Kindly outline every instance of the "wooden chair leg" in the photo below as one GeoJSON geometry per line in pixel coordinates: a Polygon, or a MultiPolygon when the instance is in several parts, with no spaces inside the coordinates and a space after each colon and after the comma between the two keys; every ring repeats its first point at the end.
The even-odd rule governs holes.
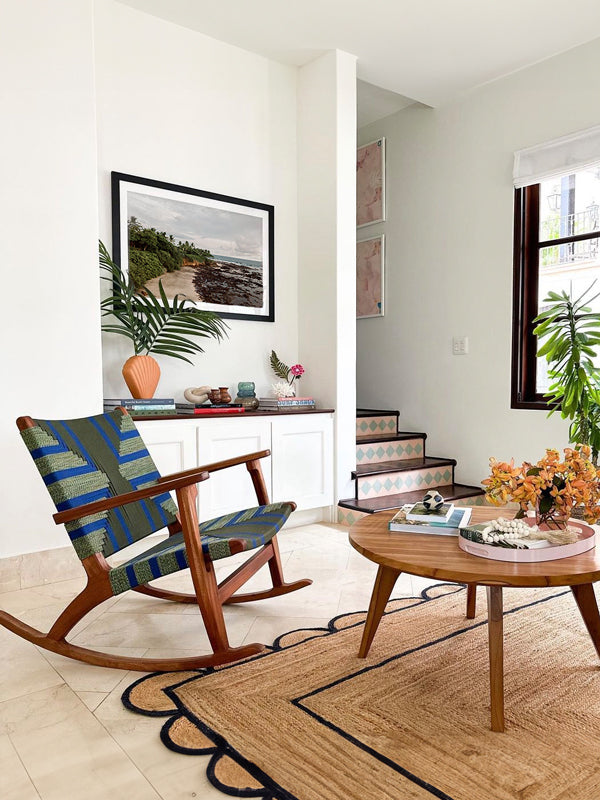
{"type": "Polygon", "coordinates": [[[48,633],[48,638],[55,640],[64,640],[66,636],[73,628],[88,612],[108,598],[113,596],[111,591],[104,590],[100,587],[90,586],[89,583],[84,590],[71,601],[54,623],[48,633]]]}
{"type": "Polygon", "coordinates": [[[179,592],[160,588],[148,584],[140,586],[134,587],[133,591],[155,598],[181,603],[197,604],[197,599],[195,594],[179,592]]]}
{"type": "Polygon", "coordinates": [[[278,587],[284,585],[283,571],[282,567],[281,558],[278,542],[275,535],[270,542],[272,554],[268,562],[269,569],[273,587],[278,587]]]}
{"type": "Polygon", "coordinates": [[[289,583],[284,582],[283,573],[276,538],[275,536],[267,545],[225,579],[219,586],[219,596],[223,604],[232,604],[256,601],[283,595],[312,584],[312,580],[304,579],[289,583]],[[273,586],[269,589],[239,594],[234,594],[264,563],[268,563],[273,586]]]}
{"type": "Polygon", "coordinates": [[[177,497],[188,561],[199,607],[212,648],[215,653],[229,649],[228,638],[212,560],[204,555],[199,530],[195,501],[195,493],[191,491],[189,486],[177,490],[177,497]]]}

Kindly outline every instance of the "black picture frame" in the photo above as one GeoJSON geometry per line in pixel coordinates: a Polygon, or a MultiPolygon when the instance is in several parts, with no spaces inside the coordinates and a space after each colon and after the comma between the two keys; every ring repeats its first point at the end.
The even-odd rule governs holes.
{"type": "Polygon", "coordinates": [[[216,311],[222,318],[274,322],[274,207],[270,205],[119,172],[111,172],[113,259],[126,273],[135,267],[139,282],[147,274],[152,276],[143,287],[155,295],[159,278],[169,298],[177,294],[189,297],[199,309],[216,311]],[[155,247],[152,232],[167,235],[169,245],[159,235],[159,245],[155,247]],[[150,237],[146,247],[131,247],[134,235],[140,244],[144,244],[144,236],[150,237]],[[212,258],[203,261],[199,251],[208,251],[212,258]],[[176,253],[175,261],[160,245],[161,240],[169,251],[176,253]],[[137,227],[130,230],[132,216],[136,219],[137,227]],[[214,244],[222,251],[217,254],[214,244]]]}

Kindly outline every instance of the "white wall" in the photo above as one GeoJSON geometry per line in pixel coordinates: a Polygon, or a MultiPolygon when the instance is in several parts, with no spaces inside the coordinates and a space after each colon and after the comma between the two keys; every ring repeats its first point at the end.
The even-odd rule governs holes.
{"type": "MultiPolygon", "coordinates": [[[[267,363],[271,348],[289,365],[299,360],[297,323],[296,70],[132,9],[112,0],[96,1],[96,68],[101,239],[110,247],[110,171],[117,171],[275,205],[275,323],[229,320],[229,338],[219,343],[207,338],[204,355],[193,357],[194,366],[159,356],[162,375],[157,394],[183,400],[183,390],[190,385],[228,386],[234,395],[239,381],[255,380],[258,394],[266,394],[275,379],[267,363]]],[[[131,352],[124,338],[105,334],[103,346],[105,396],[120,397],[127,391],[119,370],[131,352]]]]}
{"type": "Polygon", "coordinates": [[[355,331],[355,250],[354,246],[356,181],[355,177],[356,127],[356,58],[342,51],[331,51],[302,67],[299,72],[298,108],[299,284],[299,331],[301,356],[304,363],[316,365],[315,373],[305,381],[311,394],[319,398],[324,405],[335,408],[336,456],[336,498],[351,496],[350,472],[355,466],[355,396],[354,381],[356,366],[355,331]]]}
{"type": "Polygon", "coordinates": [[[13,422],[20,415],[66,418],[96,412],[101,404],[101,360],[99,328],[97,254],[97,201],[93,83],[92,0],[23,0],[4,5],[0,30],[0,106],[3,112],[0,133],[0,217],[2,224],[0,247],[3,281],[2,334],[0,338],[2,373],[0,428],[1,473],[0,490],[0,557],[66,544],[64,529],[55,527],[50,517],[53,506],[13,422]]]}
{"type": "Polygon", "coordinates": [[[488,457],[519,460],[541,458],[545,447],[564,447],[567,443],[567,425],[556,416],[548,420],[545,411],[510,410],[510,388],[513,216],[512,159],[513,151],[600,123],[600,39],[474,91],[459,103],[434,110],[415,105],[359,131],[361,144],[382,135],[387,136],[388,221],[367,230],[386,233],[387,296],[385,318],[358,321],[358,405],[399,409],[401,428],[428,431],[428,454],[458,458],[457,479],[478,484],[488,473],[488,457]],[[452,335],[468,335],[470,351],[466,357],[451,355],[452,335]]]}

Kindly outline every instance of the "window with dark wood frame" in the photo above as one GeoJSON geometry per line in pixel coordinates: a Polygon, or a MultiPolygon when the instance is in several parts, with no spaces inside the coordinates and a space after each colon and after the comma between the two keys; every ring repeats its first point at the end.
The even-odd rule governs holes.
{"type": "Polygon", "coordinates": [[[533,321],[540,311],[539,303],[540,253],[544,248],[565,245],[588,240],[599,240],[600,230],[558,237],[540,241],[540,183],[515,189],[514,234],[513,324],[512,329],[512,367],[511,408],[548,409],[548,405],[542,393],[537,391],[537,361],[536,354],[538,347],[537,337],[533,335],[533,321]]]}

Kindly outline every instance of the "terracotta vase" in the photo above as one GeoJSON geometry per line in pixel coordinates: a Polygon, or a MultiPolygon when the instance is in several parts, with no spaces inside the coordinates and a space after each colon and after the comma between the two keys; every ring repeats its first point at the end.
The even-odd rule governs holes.
{"type": "Polygon", "coordinates": [[[148,399],[152,398],[157,387],[160,377],[160,368],[154,357],[147,355],[134,355],[127,360],[123,366],[122,371],[123,376],[133,398],[138,399],[148,399]]]}
{"type": "Polygon", "coordinates": [[[231,399],[232,399],[230,394],[228,391],[228,387],[220,387],[220,402],[223,403],[227,404],[231,403],[231,399]]]}

